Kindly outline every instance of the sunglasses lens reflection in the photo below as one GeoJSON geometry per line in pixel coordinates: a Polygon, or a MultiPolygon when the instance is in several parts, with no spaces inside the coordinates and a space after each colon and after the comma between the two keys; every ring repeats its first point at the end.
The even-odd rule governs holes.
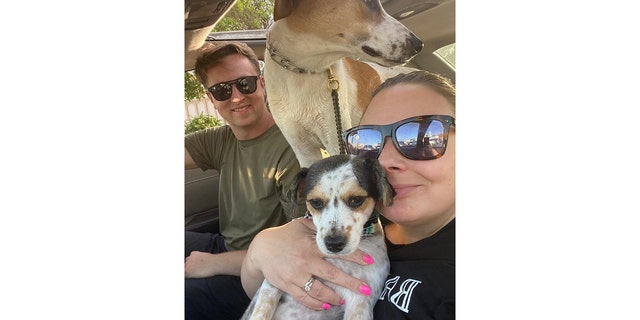
{"type": "Polygon", "coordinates": [[[244,77],[231,81],[217,84],[213,86],[208,89],[212,94],[214,98],[218,101],[224,101],[230,98],[232,94],[232,85],[235,85],[239,92],[243,94],[250,94],[256,91],[257,87],[257,76],[247,76],[249,77],[244,77]]]}
{"type": "MultiPolygon", "coordinates": [[[[407,122],[393,129],[395,136],[394,144],[402,155],[410,159],[417,160],[427,160],[439,158],[444,153],[445,147],[445,128],[443,124],[440,120],[430,119],[426,119],[419,121],[407,122]]],[[[347,147],[349,153],[355,155],[366,158],[378,158],[383,141],[383,135],[378,129],[370,128],[364,128],[349,133],[347,137],[347,147]]]]}
{"type": "Polygon", "coordinates": [[[382,134],[378,131],[374,129],[361,129],[350,133],[347,137],[347,145],[348,153],[354,155],[365,158],[372,158],[374,159],[378,157],[379,152],[382,140],[382,134]]]}
{"type": "Polygon", "coordinates": [[[238,79],[236,83],[236,86],[241,93],[245,94],[249,94],[255,92],[256,88],[256,82],[257,78],[255,77],[247,77],[239,79],[238,79]]]}
{"type": "Polygon", "coordinates": [[[444,151],[444,127],[442,122],[438,120],[427,120],[422,122],[411,122],[404,124],[397,128],[395,132],[396,138],[396,144],[399,148],[401,153],[410,159],[421,160],[434,159],[440,157],[444,151]]]}
{"type": "Polygon", "coordinates": [[[215,99],[219,101],[223,101],[228,99],[231,97],[232,91],[231,85],[227,83],[223,83],[225,84],[218,84],[212,87],[210,91],[215,99]]]}

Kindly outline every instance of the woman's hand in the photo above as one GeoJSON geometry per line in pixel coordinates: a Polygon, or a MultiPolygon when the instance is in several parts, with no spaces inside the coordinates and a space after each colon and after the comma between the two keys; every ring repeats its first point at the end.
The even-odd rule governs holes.
{"type": "MultiPolygon", "coordinates": [[[[361,294],[362,286],[368,286],[360,280],[347,274],[323,259],[315,241],[315,230],[312,220],[300,218],[281,226],[264,230],[255,237],[250,246],[242,266],[242,284],[248,296],[252,297],[260,286],[264,278],[277,288],[286,292],[299,302],[312,309],[319,310],[326,309],[329,304],[338,305],[344,302],[338,294],[320,281],[314,281],[308,293],[302,288],[312,276],[323,279],[361,294]]],[[[365,266],[371,258],[358,249],[357,251],[342,258],[365,266]]]]}

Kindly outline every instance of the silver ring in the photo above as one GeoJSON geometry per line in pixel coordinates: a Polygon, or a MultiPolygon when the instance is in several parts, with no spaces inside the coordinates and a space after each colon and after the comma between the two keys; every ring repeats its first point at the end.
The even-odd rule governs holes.
{"type": "Polygon", "coordinates": [[[313,283],[315,279],[313,276],[304,284],[303,289],[304,291],[308,293],[310,290],[313,283]]]}

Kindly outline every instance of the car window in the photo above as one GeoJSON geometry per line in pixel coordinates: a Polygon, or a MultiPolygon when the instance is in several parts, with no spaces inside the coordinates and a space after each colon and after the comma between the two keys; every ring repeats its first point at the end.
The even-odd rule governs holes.
{"type": "Polygon", "coordinates": [[[435,54],[442,59],[452,66],[455,70],[455,43],[453,43],[446,46],[442,47],[435,51],[435,54]]]}
{"type": "Polygon", "coordinates": [[[238,0],[235,4],[215,26],[211,32],[232,31],[241,31],[266,29],[273,15],[274,0],[238,0]]]}

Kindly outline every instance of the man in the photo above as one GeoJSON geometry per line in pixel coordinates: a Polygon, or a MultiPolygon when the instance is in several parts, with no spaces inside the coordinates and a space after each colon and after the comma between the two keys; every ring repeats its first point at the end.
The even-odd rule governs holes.
{"type": "Polygon", "coordinates": [[[196,61],[195,72],[198,79],[207,89],[207,95],[228,125],[195,132],[185,137],[185,169],[216,169],[220,175],[219,210],[220,214],[220,234],[185,232],[185,309],[186,319],[224,319],[239,318],[249,302],[239,279],[242,262],[249,244],[255,235],[264,228],[281,225],[291,219],[293,211],[298,215],[303,212],[304,204],[292,204],[287,201],[286,193],[300,167],[296,157],[266,107],[264,79],[261,75],[259,61],[254,52],[246,44],[233,42],[217,46],[201,55],[196,61]]]}

